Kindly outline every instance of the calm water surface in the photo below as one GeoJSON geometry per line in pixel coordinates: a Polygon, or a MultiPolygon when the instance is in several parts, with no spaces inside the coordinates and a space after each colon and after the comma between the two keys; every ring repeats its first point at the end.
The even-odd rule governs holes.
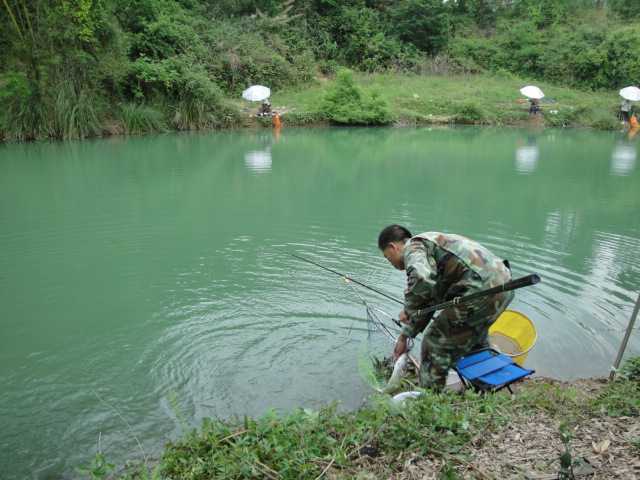
{"type": "MultiPolygon", "coordinates": [[[[74,477],[76,466],[87,463],[99,446],[116,464],[141,455],[136,436],[147,454],[156,456],[164,443],[208,416],[257,415],[272,407],[285,411],[298,406],[313,408],[337,399],[346,408],[358,407],[369,392],[357,371],[357,355],[368,333],[363,308],[340,280],[284,255],[294,251],[401,296],[403,277],[386,263],[375,247],[378,230],[392,221],[405,224],[415,231],[436,230],[461,233],[480,241],[510,261],[516,275],[538,271],[544,283],[519,292],[513,306],[535,321],[540,338],[527,363],[541,374],[565,378],[607,374],[640,287],[640,169],[637,142],[615,133],[546,130],[542,132],[508,129],[285,129],[277,139],[268,131],[110,139],[92,142],[0,146],[0,468],[4,479],[74,477]]],[[[640,355],[640,333],[633,334],[628,354],[640,355]]],[[[397,306],[366,294],[382,308],[396,312],[397,306]]]]}

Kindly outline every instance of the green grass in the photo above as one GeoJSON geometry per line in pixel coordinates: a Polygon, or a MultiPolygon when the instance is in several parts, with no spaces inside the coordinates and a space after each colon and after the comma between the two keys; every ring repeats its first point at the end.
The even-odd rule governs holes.
{"type": "Polygon", "coordinates": [[[85,91],[77,92],[73,87],[67,86],[62,86],[57,93],[53,107],[54,128],[53,136],[58,139],[82,139],[99,135],[102,129],[102,125],[100,111],[100,102],[97,96],[85,91]]]}
{"type": "MultiPolygon", "coordinates": [[[[283,479],[315,479],[327,468],[339,469],[346,478],[356,478],[359,467],[355,460],[361,454],[385,457],[382,473],[385,477],[402,470],[405,460],[414,455],[440,458],[448,466],[461,465],[468,461],[472,451],[471,440],[515,421],[526,419],[536,411],[543,411],[562,424],[572,426],[583,420],[599,416],[639,415],[640,388],[638,383],[624,379],[607,385],[596,398],[554,382],[535,382],[520,390],[515,398],[505,393],[481,395],[471,392],[433,394],[429,393],[400,407],[391,405],[387,397],[374,396],[368,406],[354,412],[338,413],[334,405],[315,412],[299,409],[285,415],[270,412],[258,419],[248,418],[233,420],[206,419],[199,431],[192,431],[179,441],[168,444],[161,458],[152,471],[139,467],[125,474],[125,478],[147,478],[151,475],[163,478],[198,479],[278,478],[283,479]]],[[[101,457],[100,467],[106,463],[101,457]]]]}
{"type": "MultiPolygon", "coordinates": [[[[619,104],[618,94],[614,91],[581,91],[548,83],[522,79],[508,73],[446,76],[436,75],[388,74],[374,74],[356,73],[354,77],[357,87],[366,99],[376,99],[370,105],[385,105],[384,116],[374,111],[357,112],[355,123],[384,123],[390,121],[398,125],[454,124],[507,125],[523,125],[531,121],[528,114],[528,104],[519,93],[520,87],[532,83],[541,87],[547,96],[542,102],[543,114],[540,120],[548,127],[589,127],[599,129],[617,129],[622,127],[616,118],[619,104]],[[385,121],[361,121],[368,113],[385,121]]],[[[271,126],[270,118],[252,122],[249,117],[257,111],[257,106],[235,98],[221,98],[213,104],[198,102],[185,102],[156,109],[143,105],[129,104],[122,106],[98,107],[94,98],[81,92],[79,96],[58,95],[53,109],[29,97],[22,102],[9,102],[4,115],[0,115],[0,139],[23,141],[47,137],[68,138],[83,138],[99,135],[109,130],[102,122],[114,117],[120,120],[124,133],[141,134],[164,130],[168,128],[179,130],[235,127],[241,124],[271,126]]],[[[275,110],[284,111],[282,118],[286,125],[316,125],[330,122],[336,113],[327,110],[327,94],[335,89],[335,80],[319,77],[303,87],[275,91],[271,99],[275,110]]]]}
{"type": "MultiPolygon", "coordinates": [[[[580,91],[547,83],[522,79],[509,74],[495,75],[484,74],[455,76],[380,74],[357,74],[356,82],[367,93],[377,92],[390,106],[391,112],[396,122],[401,124],[466,123],[498,125],[516,125],[529,121],[528,104],[518,91],[522,86],[533,83],[541,87],[547,96],[542,103],[544,121],[549,126],[582,126],[606,129],[619,128],[616,117],[619,101],[618,93],[613,91],[601,92],[580,91]]],[[[272,102],[275,108],[284,107],[289,111],[283,118],[294,125],[298,118],[322,118],[322,99],[333,81],[324,79],[304,88],[280,91],[273,95],[272,102]]]]}
{"type": "Polygon", "coordinates": [[[130,135],[135,135],[162,131],[166,130],[166,123],[163,114],[150,106],[131,103],[122,105],[120,112],[120,119],[124,133],[130,135]]]}
{"type": "Polygon", "coordinates": [[[429,453],[445,457],[457,455],[474,433],[491,427],[504,421],[506,417],[495,415],[496,411],[508,408],[509,396],[497,395],[482,399],[476,394],[470,393],[463,396],[452,394],[429,395],[402,408],[394,408],[387,402],[379,398],[370,406],[351,413],[337,414],[334,406],[315,412],[300,409],[282,417],[272,412],[258,419],[247,418],[239,422],[226,422],[218,420],[207,420],[200,431],[191,433],[181,441],[168,445],[161,462],[163,474],[171,478],[269,478],[273,476],[284,479],[315,478],[330,464],[338,468],[348,469],[362,447],[373,449],[380,454],[393,455],[410,451],[423,455],[429,453]]]}
{"type": "MultiPolygon", "coordinates": [[[[196,479],[242,479],[247,478],[316,479],[330,468],[340,472],[340,478],[357,478],[363,467],[357,461],[358,456],[365,455],[383,458],[376,466],[376,474],[385,478],[402,470],[406,459],[428,456],[442,460],[441,478],[457,478],[453,467],[466,464],[473,452],[472,440],[518,421],[526,423],[535,412],[544,412],[569,432],[582,422],[591,422],[594,418],[610,416],[640,417],[640,384],[637,378],[621,378],[607,384],[596,394],[557,382],[541,380],[530,382],[513,397],[505,392],[482,395],[473,392],[436,394],[427,392],[420,398],[400,406],[392,405],[388,396],[374,395],[366,406],[354,412],[339,413],[334,405],[315,411],[299,409],[281,416],[272,411],[257,419],[247,417],[233,420],[205,419],[201,428],[190,432],[178,441],[167,444],[161,458],[152,465],[137,465],[120,474],[122,478],[137,479],[165,478],[196,479]]],[[[99,451],[93,462],[84,469],[93,478],[103,478],[113,472],[111,466],[99,451]]],[[[636,371],[640,359],[631,359],[627,370],[636,371]]],[[[640,439],[632,440],[629,448],[640,449],[640,439]]]]}

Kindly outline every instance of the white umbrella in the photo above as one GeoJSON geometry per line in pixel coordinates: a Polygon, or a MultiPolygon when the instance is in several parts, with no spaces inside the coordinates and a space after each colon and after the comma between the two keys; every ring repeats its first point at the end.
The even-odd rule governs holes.
{"type": "Polygon", "coordinates": [[[271,93],[269,88],[261,85],[255,85],[250,87],[243,91],[242,96],[245,99],[249,101],[256,102],[262,101],[268,98],[271,93]]]}
{"type": "Polygon", "coordinates": [[[640,89],[634,86],[630,86],[624,88],[619,91],[620,96],[625,99],[631,101],[640,101],[640,89]]]}
{"type": "Polygon", "coordinates": [[[541,89],[536,86],[529,85],[524,87],[520,89],[520,92],[525,96],[532,99],[540,99],[544,97],[544,94],[541,89]]]}

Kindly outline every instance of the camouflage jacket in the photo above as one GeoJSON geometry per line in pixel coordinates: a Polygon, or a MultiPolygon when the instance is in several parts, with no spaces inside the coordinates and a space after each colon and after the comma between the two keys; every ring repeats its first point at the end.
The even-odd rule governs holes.
{"type": "MultiPolygon", "coordinates": [[[[405,292],[405,309],[409,318],[409,324],[403,327],[402,333],[413,338],[424,329],[434,313],[422,314],[421,309],[461,296],[502,284],[510,280],[510,271],[503,261],[477,242],[459,235],[436,232],[426,232],[410,238],[405,245],[404,256],[407,279],[407,286],[405,292]]],[[[472,303],[478,304],[481,300],[472,303]]],[[[455,307],[462,309],[467,307],[455,307]]]]}

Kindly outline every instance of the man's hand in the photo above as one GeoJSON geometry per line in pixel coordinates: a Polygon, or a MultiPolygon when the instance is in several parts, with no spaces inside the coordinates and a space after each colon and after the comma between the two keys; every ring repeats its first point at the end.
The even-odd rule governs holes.
{"type": "Polygon", "coordinates": [[[395,345],[393,353],[394,362],[403,354],[407,351],[407,338],[404,334],[400,334],[395,345]]]}
{"type": "Polygon", "coordinates": [[[400,311],[399,316],[399,322],[404,324],[408,324],[410,323],[409,318],[405,310],[404,309],[400,311]]]}

